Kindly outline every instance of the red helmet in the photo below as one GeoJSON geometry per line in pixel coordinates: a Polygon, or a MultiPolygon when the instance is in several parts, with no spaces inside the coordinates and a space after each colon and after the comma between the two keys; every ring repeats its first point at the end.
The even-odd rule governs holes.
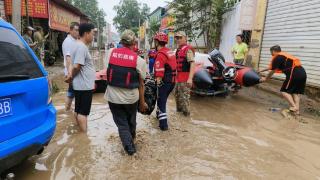
{"type": "Polygon", "coordinates": [[[154,36],[154,40],[158,40],[159,42],[163,42],[168,43],[168,38],[167,34],[163,33],[164,32],[160,32],[158,33],[154,36]]]}

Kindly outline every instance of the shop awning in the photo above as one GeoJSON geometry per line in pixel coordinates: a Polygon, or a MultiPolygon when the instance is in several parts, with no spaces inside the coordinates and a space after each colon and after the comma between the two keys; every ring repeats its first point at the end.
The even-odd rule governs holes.
{"type": "Polygon", "coordinates": [[[81,19],[88,19],[88,17],[75,7],[63,0],[53,0],[49,1],[49,25],[51,29],[55,29],[55,30],[67,32],[69,31],[69,27],[72,22],[81,22],[81,19]]]}

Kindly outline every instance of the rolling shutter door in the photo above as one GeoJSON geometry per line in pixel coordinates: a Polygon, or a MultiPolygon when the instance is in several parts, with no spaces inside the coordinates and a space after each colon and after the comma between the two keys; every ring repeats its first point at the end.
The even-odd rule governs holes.
{"type": "MultiPolygon", "coordinates": [[[[301,60],[303,66],[306,70],[308,77],[307,84],[313,86],[320,87],[320,14],[320,5],[319,0],[268,0],[267,12],[261,50],[261,56],[259,64],[259,68],[262,69],[268,67],[271,57],[269,48],[274,45],[280,45],[283,51],[285,51],[297,57],[301,60]]],[[[283,78],[283,76],[278,76],[279,78],[283,78]]]]}

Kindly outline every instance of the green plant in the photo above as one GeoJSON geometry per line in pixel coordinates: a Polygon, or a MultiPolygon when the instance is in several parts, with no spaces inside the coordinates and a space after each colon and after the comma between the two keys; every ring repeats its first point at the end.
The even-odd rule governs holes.
{"type": "Polygon", "coordinates": [[[158,22],[154,20],[151,20],[149,25],[150,29],[149,32],[151,33],[149,33],[151,36],[150,40],[149,38],[149,43],[152,44],[153,42],[153,38],[152,38],[159,30],[161,24],[158,22]]]}
{"type": "Polygon", "coordinates": [[[182,30],[186,32],[189,38],[195,41],[201,36],[203,36],[205,40],[205,46],[210,49],[216,46],[219,42],[221,27],[222,16],[225,10],[225,1],[223,0],[175,0],[170,3],[170,8],[174,8],[174,16],[176,20],[174,24],[176,31],[182,30]]]}
{"type": "Polygon", "coordinates": [[[150,8],[146,5],[148,4],[141,4],[136,0],[121,0],[119,4],[119,5],[114,6],[114,9],[117,13],[113,20],[113,23],[117,29],[121,32],[125,30],[126,29],[131,29],[137,33],[139,29],[139,22],[141,26],[146,19],[150,11],[150,8]]]}
{"type": "Polygon", "coordinates": [[[58,85],[54,82],[52,82],[52,94],[54,94],[58,93],[60,89],[59,89],[58,85]]]}

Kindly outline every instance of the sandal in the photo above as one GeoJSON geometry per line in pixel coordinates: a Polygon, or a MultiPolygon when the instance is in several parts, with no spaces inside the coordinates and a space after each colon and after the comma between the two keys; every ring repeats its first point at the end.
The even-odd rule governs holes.
{"type": "Polygon", "coordinates": [[[289,109],[291,113],[292,113],[297,116],[300,116],[300,111],[297,109],[293,107],[290,107],[289,109]]]}

